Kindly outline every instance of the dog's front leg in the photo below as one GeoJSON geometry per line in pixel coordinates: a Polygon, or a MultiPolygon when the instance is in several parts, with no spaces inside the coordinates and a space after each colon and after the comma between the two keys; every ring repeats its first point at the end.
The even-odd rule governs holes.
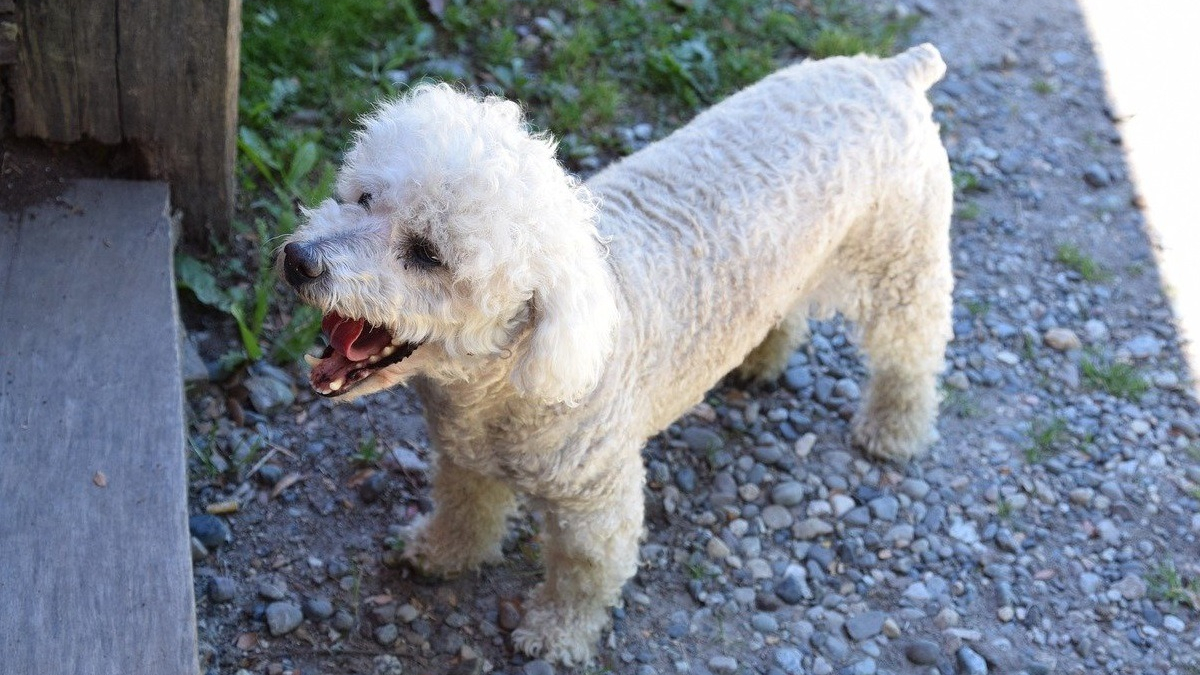
{"type": "Polygon", "coordinates": [[[635,456],[630,461],[614,467],[611,475],[605,476],[603,486],[593,486],[585,499],[557,500],[546,504],[545,517],[547,541],[545,551],[546,579],[534,592],[521,625],[513,634],[514,645],[528,654],[567,664],[579,664],[590,660],[604,628],[608,625],[611,607],[617,603],[624,583],[636,573],[639,540],[643,531],[643,489],[644,471],[639,458],[635,456]]]}
{"type": "Polygon", "coordinates": [[[484,563],[499,561],[502,557],[501,545],[507,530],[507,520],[516,511],[517,503],[513,491],[500,481],[460,466],[442,455],[438,455],[432,481],[433,514],[418,519],[410,526],[405,543],[405,557],[423,573],[447,577],[475,568],[484,563]]]}

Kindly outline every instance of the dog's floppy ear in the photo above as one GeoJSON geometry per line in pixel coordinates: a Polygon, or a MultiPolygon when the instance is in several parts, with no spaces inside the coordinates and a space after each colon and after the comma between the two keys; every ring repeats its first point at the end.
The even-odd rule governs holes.
{"type": "Polygon", "coordinates": [[[538,263],[545,266],[532,300],[532,331],[525,348],[518,358],[512,378],[520,393],[552,402],[576,403],[596,386],[612,350],[617,321],[616,305],[611,276],[599,244],[590,232],[571,255],[544,257],[538,263]]]}

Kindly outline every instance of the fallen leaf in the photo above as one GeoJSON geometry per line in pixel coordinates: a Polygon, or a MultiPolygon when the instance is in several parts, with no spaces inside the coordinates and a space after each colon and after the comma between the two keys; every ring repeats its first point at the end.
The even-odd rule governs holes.
{"type": "Polygon", "coordinates": [[[394,598],[389,594],[386,593],[373,596],[367,598],[365,602],[370,604],[383,605],[393,602],[394,598]]]}
{"type": "Polygon", "coordinates": [[[274,499],[285,490],[300,481],[307,477],[303,474],[297,473],[290,473],[281,478],[271,491],[270,497],[274,499]]]}
{"type": "Polygon", "coordinates": [[[107,486],[107,478],[105,474],[101,471],[96,471],[93,477],[93,483],[97,486],[103,488],[107,486]]]}
{"type": "Polygon", "coordinates": [[[358,471],[347,480],[347,487],[356,488],[376,473],[376,470],[372,468],[366,468],[358,471]]]}
{"type": "Polygon", "coordinates": [[[1039,570],[1034,574],[1034,579],[1044,581],[1055,577],[1057,573],[1056,570],[1049,568],[1045,569],[1039,570]]]}
{"type": "Polygon", "coordinates": [[[235,643],[238,649],[245,651],[255,648],[258,644],[258,637],[257,633],[251,632],[243,633],[238,636],[235,643]]]}
{"type": "Polygon", "coordinates": [[[211,504],[206,507],[206,512],[213,515],[223,515],[237,512],[239,508],[239,503],[235,500],[228,500],[211,504]]]}

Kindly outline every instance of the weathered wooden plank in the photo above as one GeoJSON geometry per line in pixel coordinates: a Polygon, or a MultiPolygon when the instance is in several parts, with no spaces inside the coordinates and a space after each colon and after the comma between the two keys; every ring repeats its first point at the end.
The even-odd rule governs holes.
{"type": "Polygon", "coordinates": [[[119,67],[122,87],[121,112],[125,138],[135,141],[145,153],[152,175],[171,182],[173,203],[183,210],[185,231],[190,239],[201,240],[210,232],[224,230],[233,213],[238,79],[239,72],[241,0],[198,2],[191,0],[149,3],[141,0],[117,0],[119,25],[139,28],[121,33],[119,67]]]}
{"type": "Polygon", "coordinates": [[[15,130],[18,135],[35,137],[55,142],[70,143],[86,136],[103,143],[115,144],[122,140],[117,59],[118,41],[117,12],[114,3],[92,2],[46,2],[42,0],[17,0],[17,48],[19,64],[10,75],[14,104],[15,130]]]}
{"type": "Polygon", "coordinates": [[[18,30],[13,13],[15,8],[11,0],[0,0],[0,65],[6,65],[16,63],[17,59],[17,48],[16,41],[18,30]]]}
{"type": "Polygon", "coordinates": [[[198,671],[186,504],[183,415],[166,187],[160,184],[81,180],[57,199],[18,215],[0,213],[0,515],[0,671],[29,675],[195,675],[198,671]]]}

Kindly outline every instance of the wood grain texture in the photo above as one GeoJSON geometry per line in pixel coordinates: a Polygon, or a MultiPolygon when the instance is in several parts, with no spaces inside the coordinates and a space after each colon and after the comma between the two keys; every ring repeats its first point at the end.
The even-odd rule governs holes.
{"type": "Polygon", "coordinates": [[[0,515],[0,671],[30,675],[195,675],[198,671],[186,499],[183,410],[166,186],[155,183],[79,181],[59,198],[21,214],[0,214],[0,515]]]}
{"type": "Polygon", "coordinates": [[[86,136],[103,143],[115,144],[122,140],[117,65],[117,9],[111,2],[45,2],[41,0],[17,0],[17,42],[18,64],[9,77],[14,103],[15,130],[18,135],[35,137],[55,142],[70,143],[86,136]]]}
{"type": "Polygon", "coordinates": [[[144,150],[152,175],[168,180],[172,188],[172,202],[183,210],[186,236],[202,242],[207,232],[221,233],[233,214],[238,78],[239,72],[241,0],[146,2],[142,0],[117,0],[118,20],[122,27],[137,26],[136,30],[122,30],[118,65],[122,88],[121,111],[124,135],[144,150]]]}
{"type": "Polygon", "coordinates": [[[183,211],[185,232],[189,238],[201,242],[211,233],[224,234],[233,213],[241,0],[183,0],[94,2],[90,0],[16,0],[18,23],[17,64],[10,74],[16,134],[67,143],[89,138],[108,144],[132,143],[141,151],[151,177],[168,180],[172,187],[173,203],[183,211]]]}

